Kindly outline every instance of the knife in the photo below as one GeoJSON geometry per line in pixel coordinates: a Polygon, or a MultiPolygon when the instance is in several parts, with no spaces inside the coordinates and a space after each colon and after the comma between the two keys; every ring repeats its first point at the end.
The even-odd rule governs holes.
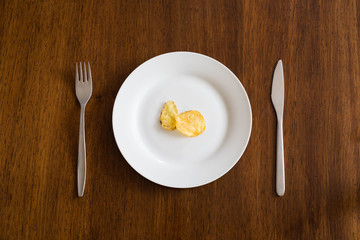
{"type": "Polygon", "coordinates": [[[276,192],[278,196],[283,196],[285,192],[285,181],[284,158],[283,135],[283,120],[284,98],[284,80],[283,67],[282,60],[279,60],[274,71],[272,87],[271,97],[274,108],[276,112],[277,118],[277,135],[276,158],[276,192]]]}

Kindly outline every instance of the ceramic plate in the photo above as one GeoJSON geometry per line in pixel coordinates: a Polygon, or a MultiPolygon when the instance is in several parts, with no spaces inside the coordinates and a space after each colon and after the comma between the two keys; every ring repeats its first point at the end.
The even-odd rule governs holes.
{"type": "Polygon", "coordinates": [[[225,66],[219,62],[205,55],[189,52],[173,52],[154,57],[142,64],[133,71],[124,82],[117,95],[113,109],[113,131],[118,146],[122,154],[129,164],[140,174],[146,178],[158,184],[170,187],[181,188],[187,188],[199,186],[212,182],[225,174],[234,166],[241,157],[248,143],[251,134],[252,120],[251,106],[245,90],[237,77],[225,66]],[[196,137],[187,137],[176,130],[170,131],[163,129],[159,122],[159,118],[163,105],[168,100],[174,101],[177,106],[179,113],[190,110],[197,110],[204,116],[206,123],[206,129],[203,134],[196,137]]]}

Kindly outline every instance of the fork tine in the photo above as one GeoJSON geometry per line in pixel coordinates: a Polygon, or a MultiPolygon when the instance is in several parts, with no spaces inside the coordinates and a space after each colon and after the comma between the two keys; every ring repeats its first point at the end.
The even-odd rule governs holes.
{"type": "Polygon", "coordinates": [[[88,80],[92,85],[92,76],[90,67],[90,63],[88,61],[88,80]]]}
{"type": "Polygon", "coordinates": [[[79,62],[80,74],[80,82],[83,82],[83,75],[82,66],[81,62],[79,62]]]}
{"type": "Polygon", "coordinates": [[[76,84],[79,80],[79,76],[78,69],[78,64],[76,61],[76,74],[75,78],[76,84]]]}
{"type": "Polygon", "coordinates": [[[87,76],[87,74],[85,62],[83,63],[84,65],[84,82],[87,82],[88,81],[87,76]]]}

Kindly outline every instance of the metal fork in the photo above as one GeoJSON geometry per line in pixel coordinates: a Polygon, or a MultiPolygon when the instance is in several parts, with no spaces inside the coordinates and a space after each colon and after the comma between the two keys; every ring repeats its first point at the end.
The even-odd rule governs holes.
{"type": "Polygon", "coordinates": [[[76,70],[75,83],[76,95],[79,102],[81,106],[80,121],[79,135],[78,158],[77,173],[78,195],[79,197],[83,197],[85,185],[86,175],[86,155],[85,132],[85,109],[86,105],[90,98],[92,93],[92,78],[90,65],[88,61],[88,76],[87,74],[85,62],[84,63],[84,77],[83,74],[82,65],[80,61],[79,65],[80,71],[80,76],[79,78],[78,63],[76,63],[76,70]]]}

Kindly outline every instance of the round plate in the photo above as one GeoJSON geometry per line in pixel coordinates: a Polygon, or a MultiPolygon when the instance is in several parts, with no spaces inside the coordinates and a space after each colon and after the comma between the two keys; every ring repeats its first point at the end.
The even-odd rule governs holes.
{"type": "Polygon", "coordinates": [[[118,146],[122,154],[129,164],[140,174],[146,178],[158,184],[170,187],[181,188],[195,187],[209,183],[219,178],[231,169],[237,162],[245,150],[251,134],[252,120],[251,106],[245,90],[237,77],[225,66],[219,62],[205,55],[189,52],[172,52],[155,57],[142,64],[131,73],[121,86],[115,101],[113,111],[113,131],[118,146]],[[206,129],[203,134],[196,137],[187,137],[176,130],[170,131],[163,129],[159,121],[160,114],[164,103],[169,100],[174,101],[177,106],[179,113],[190,110],[197,110],[204,116],[206,123],[206,129]]]}

